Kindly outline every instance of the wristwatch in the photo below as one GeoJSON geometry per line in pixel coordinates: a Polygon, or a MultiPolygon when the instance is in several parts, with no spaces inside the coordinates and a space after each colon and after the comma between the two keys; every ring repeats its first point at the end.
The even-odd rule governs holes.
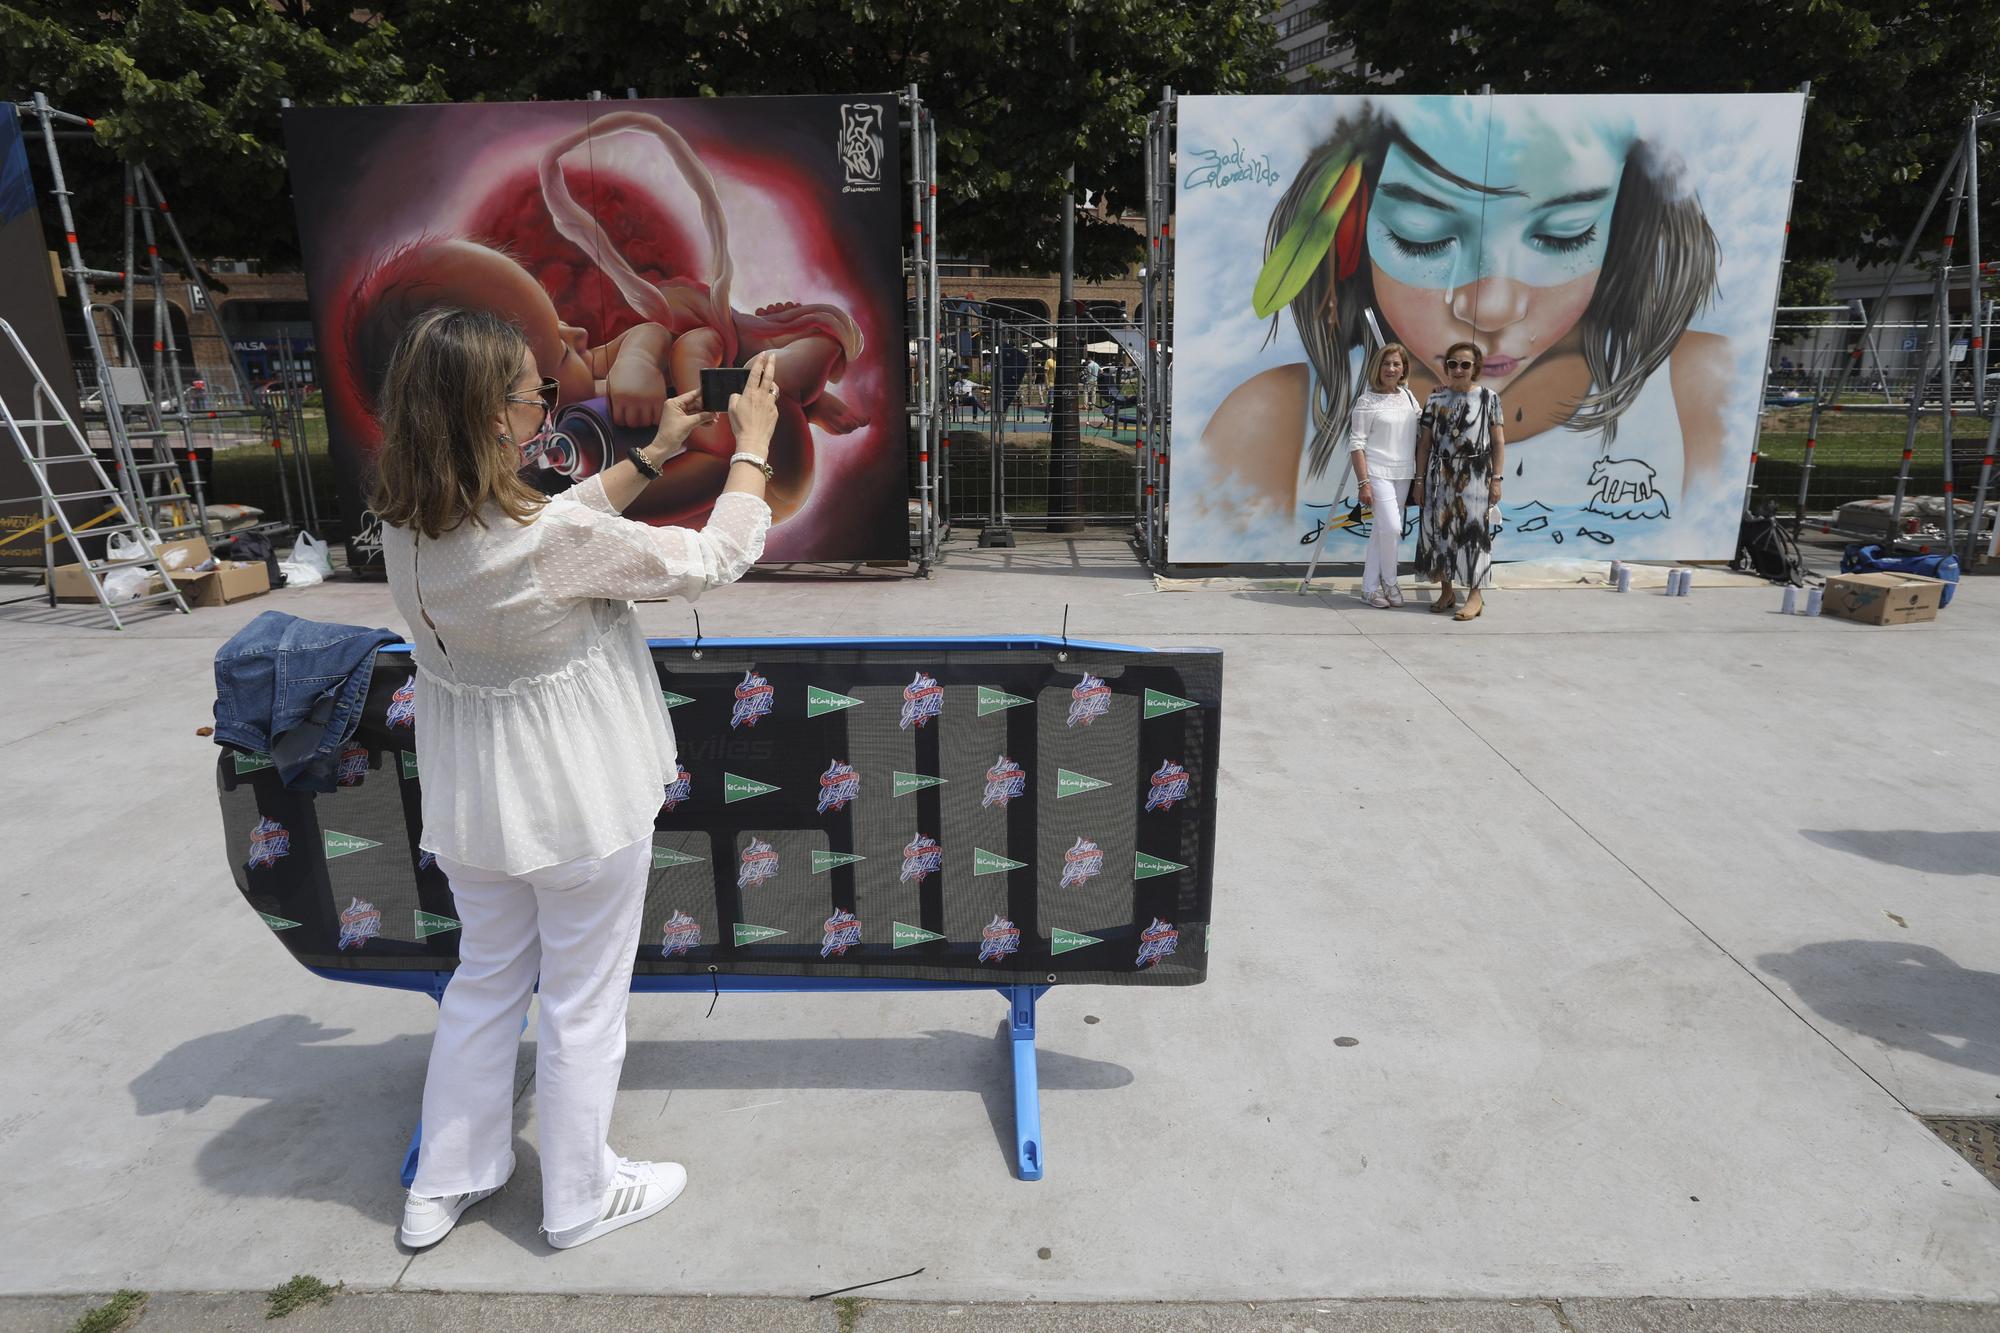
{"type": "Polygon", "coordinates": [[[748,451],[737,451],[730,457],[730,464],[743,463],[748,463],[757,468],[763,473],[767,480],[774,478],[775,470],[764,457],[748,451]]]}

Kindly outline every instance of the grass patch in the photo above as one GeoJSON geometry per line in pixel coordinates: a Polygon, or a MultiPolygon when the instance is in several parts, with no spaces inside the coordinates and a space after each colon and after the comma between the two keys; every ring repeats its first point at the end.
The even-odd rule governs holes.
{"type": "Polygon", "coordinates": [[[862,1303],[861,1297],[840,1297],[834,1301],[838,1324],[838,1333],[854,1333],[858,1326],[862,1303]]]}
{"type": "Polygon", "coordinates": [[[148,1298],[147,1293],[128,1289],[117,1292],[103,1304],[95,1307],[80,1316],[70,1327],[70,1333],[114,1333],[126,1327],[143,1309],[148,1298]]]}
{"type": "MultiPolygon", "coordinates": [[[[1838,413],[1821,415],[1807,502],[1808,512],[1822,513],[1837,510],[1844,502],[1893,493],[1900,469],[1907,421],[1901,416],[1838,413]]],[[[1760,456],[1755,479],[1760,499],[1777,499],[1783,512],[1795,510],[1809,424],[1805,413],[1785,412],[1766,417],[1760,441],[1760,456]]],[[[1906,494],[1938,496],[1944,492],[1943,439],[1940,420],[1933,414],[1920,420],[1913,447],[1906,494]]],[[[1954,421],[1953,459],[1956,494],[1969,501],[1975,497],[1990,420],[1963,412],[1954,421]]]]}
{"type": "Polygon", "coordinates": [[[267,1319],[281,1319],[311,1303],[328,1304],[345,1283],[330,1286],[317,1277],[308,1275],[297,1275],[267,1293],[267,1319]]]}

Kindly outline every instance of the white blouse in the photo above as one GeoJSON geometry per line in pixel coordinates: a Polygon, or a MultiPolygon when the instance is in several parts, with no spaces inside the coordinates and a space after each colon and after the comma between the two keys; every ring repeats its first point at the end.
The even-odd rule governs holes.
{"type": "Polygon", "coordinates": [[[1365,452],[1369,475],[1387,480],[1409,480],[1415,477],[1416,440],[1420,408],[1407,389],[1399,387],[1394,394],[1363,390],[1350,410],[1349,446],[1350,452],[1365,452]]]}
{"type": "Polygon", "coordinates": [[[556,497],[524,525],[490,508],[485,527],[470,522],[435,539],[384,526],[383,550],[392,596],[412,631],[416,746],[422,785],[423,849],[465,865],[511,876],[583,857],[602,856],[649,836],[667,783],[677,777],[677,755],[656,672],[630,600],[697,597],[705,588],[736,581],[761,555],[771,516],[765,501],[744,493],[723,493],[704,529],[657,528],[621,516],[596,477],[556,497]]]}

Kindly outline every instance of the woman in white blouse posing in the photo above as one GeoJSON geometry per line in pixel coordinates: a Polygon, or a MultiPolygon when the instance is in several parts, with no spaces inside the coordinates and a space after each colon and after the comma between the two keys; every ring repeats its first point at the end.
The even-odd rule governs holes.
{"type": "Polygon", "coordinates": [[[698,391],[669,401],[654,441],[562,495],[547,499],[518,478],[523,449],[544,437],[556,398],[519,329],[488,312],[442,308],[418,316],[401,339],[386,380],[377,499],[388,576],[397,607],[414,632],[416,736],[422,779],[423,847],[448,875],[461,925],[460,962],[443,997],[425,1088],[421,1155],[399,1236],[419,1249],[443,1239],[465,1208],[495,1192],[510,1176],[515,1067],[521,1022],[539,978],[540,1012],[536,1084],[545,1231],[552,1246],[565,1249],[656,1213],[681,1192],[687,1175],[679,1164],[627,1161],[608,1148],[607,1135],[625,1051],[625,1019],[648,874],[653,823],[678,761],[655,670],[630,600],[685,596],[738,579],[760,555],[771,516],[764,495],[777,392],[770,356],[754,361],[747,390],[729,403],[735,450],[726,485],[704,529],[653,528],[620,515],[712,416],[695,413],[698,391]]]}
{"type": "Polygon", "coordinates": [[[1421,409],[1405,385],[1410,359],[1405,347],[1392,341],[1377,349],[1369,358],[1364,388],[1351,409],[1349,446],[1357,482],[1373,513],[1360,593],[1362,599],[1377,608],[1400,607],[1405,603],[1398,586],[1398,550],[1403,530],[1403,507],[1415,470],[1416,433],[1421,409]]]}

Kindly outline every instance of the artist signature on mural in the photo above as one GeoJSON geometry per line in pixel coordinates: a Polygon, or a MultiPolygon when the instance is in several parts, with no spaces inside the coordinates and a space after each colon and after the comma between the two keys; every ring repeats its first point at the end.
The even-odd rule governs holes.
{"type": "Polygon", "coordinates": [[[1268,155],[1248,155],[1238,141],[1232,140],[1232,148],[1227,152],[1217,149],[1196,150],[1189,154],[1194,164],[1183,181],[1183,189],[1210,187],[1218,189],[1245,183],[1274,189],[1280,181],[1268,155]]]}

